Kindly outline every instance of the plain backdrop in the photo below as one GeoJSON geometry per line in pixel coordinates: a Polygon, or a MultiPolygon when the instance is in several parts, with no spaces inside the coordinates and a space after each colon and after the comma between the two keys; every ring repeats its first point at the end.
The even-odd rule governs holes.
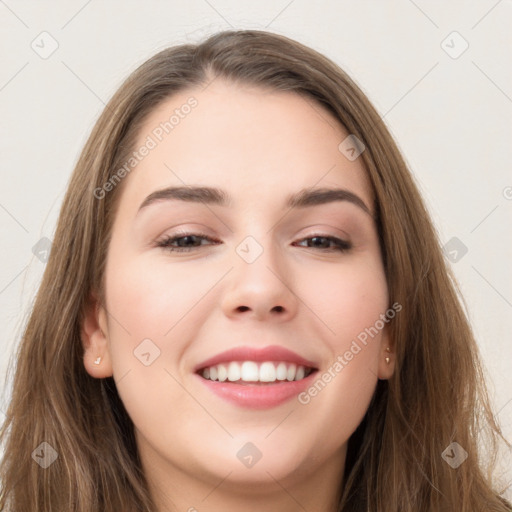
{"type": "MultiPolygon", "coordinates": [[[[450,1],[403,0],[397,1],[347,1],[263,0],[256,2],[228,0],[144,1],[65,0],[47,2],[2,0],[0,4],[0,106],[1,110],[0,153],[1,157],[0,220],[2,255],[0,270],[0,378],[4,376],[44,269],[45,249],[53,235],[57,215],[70,174],[94,123],[109,98],[130,72],[159,49],[178,43],[195,42],[216,31],[229,28],[257,28],[284,34],[320,51],[342,66],[364,90],[392,131],[420,187],[461,288],[488,373],[491,395],[497,416],[508,438],[512,440],[512,242],[511,235],[512,206],[511,139],[512,113],[511,4],[510,0],[450,1]]],[[[8,388],[4,388],[2,409],[8,401],[8,388]]]]}

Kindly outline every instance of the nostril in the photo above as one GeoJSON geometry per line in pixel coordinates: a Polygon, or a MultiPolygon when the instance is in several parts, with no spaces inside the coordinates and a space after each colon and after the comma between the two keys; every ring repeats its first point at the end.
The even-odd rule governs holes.
{"type": "Polygon", "coordinates": [[[240,311],[247,311],[249,308],[246,306],[239,306],[238,309],[240,311]]]}

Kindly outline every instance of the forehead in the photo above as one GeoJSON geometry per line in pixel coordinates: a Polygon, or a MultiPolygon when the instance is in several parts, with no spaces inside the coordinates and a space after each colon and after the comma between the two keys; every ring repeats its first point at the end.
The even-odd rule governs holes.
{"type": "Polygon", "coordinates": [[[350,134],[328,110],[313,100],[291,92],[272,91],[256,87],[234,84],[217,78],[206,89],[198,88],[182,91],[165,100],[149,115],[138,134],[135,150],[147,146],[151,148],[130,174],[125,192],[125,201],[137,201],[159,188],[175,185],[201,185],[214,186],[224,189],[236,200],[240,194],[244,203],[263,200],[277,201],[295,190],[314,187],[341,186],[351,190],[364,198],[368,205],[372,203],[372,192],[361,158],[351,161],[340,151],[339,145],[350,134]]]}

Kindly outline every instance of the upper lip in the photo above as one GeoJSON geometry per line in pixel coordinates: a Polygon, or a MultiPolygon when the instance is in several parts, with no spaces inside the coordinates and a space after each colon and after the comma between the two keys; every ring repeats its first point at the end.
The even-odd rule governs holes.
{"type": "Polygon", "coordinates": [[[256,362],[273,361],[279,361],[288,362],[316,369],[316,364],[313,362],[300,356],[294,352],[281,346],[273,345],[262,348],[257,348],[246,346],[233,348],[220,353],[202,362],[195,366],[194,371],[196,372],[202,369],[223,363],[234,361],[252,361],[256,362]]]}

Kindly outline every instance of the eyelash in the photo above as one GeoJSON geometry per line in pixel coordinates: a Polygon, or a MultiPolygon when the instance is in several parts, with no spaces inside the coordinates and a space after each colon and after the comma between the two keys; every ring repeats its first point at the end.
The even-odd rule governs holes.
{"type": "MultiPolygon", "coordinates": [[[[215,242],[220,242],[202,234],[189,232],[191,233],[182,233],[172,236],[168,236],[158,242],[157,241],[157,246],[162,248],[171,252],[189,252],[203,245],[188,247],[181,247],[171,246],[171,244],[181,239],[189,237],[195,237],[215,242]]],[[[316,238],[323,238],[335,244],[336,248],[320,248],[321,251],[326,252],[342,252],[340,253],[348,252],[352,247],[351,243],[333,236],[316,234],[309,237],[304,238],[299,241],[302,242],[316,238]]],[[[314,247],[305,247],[308,248],[316,248],[314,247]]]]}

